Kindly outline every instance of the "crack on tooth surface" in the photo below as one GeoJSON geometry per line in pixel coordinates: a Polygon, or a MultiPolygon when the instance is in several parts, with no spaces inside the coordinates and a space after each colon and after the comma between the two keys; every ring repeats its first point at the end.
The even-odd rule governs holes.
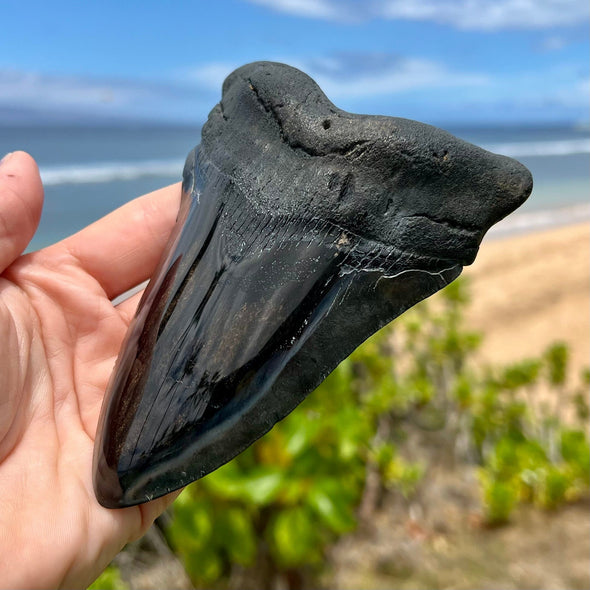
{"type": "Polygon", "coordinates": [[[263,108],[266,112],[270,114],[277,125],[279,129],[279,135],[282,141],[292,149],[303,153],[307,156],[314,157],[323,157],[333,155],[339,155],[345,157],[354,156],[354,160],[362,155],[368,148],[366,144],[370,144],[369,140],[363,139],[351,141],[341,146],[334,146],[328,149],[318,149],[304,145],[300,142],[292,139],[285,130],[283,122],[279,114],[276,109],[276,105],[271,104],[263,98],[251,79],[248,79],[249,88],[253,91],[257,101],[263,108]]]}
{"type": "Polygon", "coordinates": [[[440,218],[422,213],[422,214],[405,215],[404,219],[425,219],[438,225],[441,225],[455,231],[465,232],[471,234],[481,231],[481,228],[477,227],[476,225],[463,222],[463,223],[455,222],[444,218],[440,218]]]}

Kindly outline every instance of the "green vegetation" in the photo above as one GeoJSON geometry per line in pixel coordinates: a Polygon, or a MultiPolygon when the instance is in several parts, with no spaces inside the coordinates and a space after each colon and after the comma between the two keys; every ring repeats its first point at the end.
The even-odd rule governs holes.
{"type": "Polygon", "coordinates": [[[327,551],[336,540],[370,518],[385,493],[409,496],[426,482],[422,475],[442,452],[454,462],[471,463],[479,473],[484,520],[490,526],[506,523],[519,503],[528,502],[549,510],[588,493],[590,482],[590,449],[586,424],[590,414],[586,394],[590,379],[590,371],[583,374],[583,390],[571,392],[567,387],[568,349],[562,343],[553,344],[542,356],[503,367],[477,367],[472,358],[482,338],[464,328],[462,311],[468,299],[465,281],[455,281],[436,298],[418,305],[390,326],[374,336],[343,362],[313,394],[280,424],[236,459],[187,489],[175,503],[167,537],[196,585],[221,587],[230,578],[235,586],[296,588],[317,580],[324,566],[327,551]],[[436,435],[436,445],[421,444],[421,454],[407,452],[417,439],[427,440],[436,435]]]}
{"type": "Polygon", "coordinates": [[[116,566],[111,564],[105,569],[99,577],[95,580],[93,584],[89,586],[88,590],[128,590],[128,586],[121,578],[119,570],[116,566]]]}
{"type": "Polygon", "coordinates": [[[588,413],[588,405],[582,392],[569,393],[564,386],[567,372],[567,347],[559,343],[550,347],[541,359],[523,362],[497,371],[497,376],[490,376],[484,381],[485,395],[471,413],[475,427],[473,440],[478,443],[482,466],[480,472],[484,495],[484,507],[489,524],[500,524],[508,521],[512,508],[519,502],[531,502],[548,509],[553,509],[567,501],[576,500],[588,491],[590,476],[590,452],[587,433],[584,429],[588,413]],[[552,392],[552,401],[538,401],[534,395],[535,389],[544,382],[552,392]],[[566,410],[571,414],[565,423],[562,415],[566,410]]]}

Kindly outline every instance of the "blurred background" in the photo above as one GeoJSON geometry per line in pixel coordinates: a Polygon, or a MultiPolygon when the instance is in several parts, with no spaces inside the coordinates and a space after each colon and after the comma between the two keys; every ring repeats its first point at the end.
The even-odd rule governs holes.
{"type": "Polygon", "coordinates": [[[43,247],[76,231],[134,197],[179,180],[185,156],[199,141],[201,127],[220,96],[222,80],[236,67],[255,60],[282,61],[311,75],[336,105],[348,111],[411,118],[441,127],[486,148],[518,159],[530,168],[536,181],[533,195],[521,210],[492,230],[466,280],[406,316],[347,361],[299,410],[241,457],[183,494],[177,504],[142,541],[121,554],[96,587],[417,588],[587,588],[589,584],[588,446],[589,276],[590,113],[589,8],[587,0],[219,0],[215,2],[53,2],[4,0],[0,5],[0,154],[22,148],[37,158],[45,187],[44,213],[30,249],[43,247]]]}

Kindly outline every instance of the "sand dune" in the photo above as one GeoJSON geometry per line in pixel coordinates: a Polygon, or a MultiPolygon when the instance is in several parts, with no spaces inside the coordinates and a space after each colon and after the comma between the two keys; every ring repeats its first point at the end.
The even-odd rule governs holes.
{"type": "Polygon", "coordinates": [[[549,344],[557,340],[568,342],[571,351],[572,373],[578,375],[581,368],[590,365],[590,222],[484,242],[474,266],[465,269],[464,274],[470,278],[472,299],[467,316],[469,326],[484,333],[485,337],[481,352],[482,360],[505,363],[539,355],[549,344]]]}

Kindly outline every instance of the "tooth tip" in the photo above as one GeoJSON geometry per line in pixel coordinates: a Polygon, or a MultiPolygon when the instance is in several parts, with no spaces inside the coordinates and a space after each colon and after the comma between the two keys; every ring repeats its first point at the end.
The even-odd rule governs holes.
{"type": "Polygon", "coordinates": [[[129,507],[148,501],[150,498],[145,494],[137,493],[137,490],[132,494],[129,489],[123,489],[117,475],[114,471],[109,478],[99,477],[95,477],[94,482],[94,489],[97,500],[104,508],[115,509],[129,507]]]}
{"type": "Polygon", "coordinates": [[[170,473],[164,469],[160,471],[157,467],[163,467],[155,461],[151,472],[147,474],[145,466],[133,461],[125,452],[113,464],[107,460],[108,454],[103,454],[95,457],[93,473],[93,486],[95,495],[99,504],[106,508],[115,509],[129,507],[154,500],[187,484],[176,472],[170,473]]]}
{"type": "Polygon", "coordinates": [[[122,490],[115,470],[109,468],[105,463],[101,461],[102,464],[97,466],[94,471],[93,478],[93,484],[95,495],[98,501],[103,507],[110,508],[118,508],[122,507],[121,501],[122,499],[122,490]]]}
{"type": "Polygon", "coordinates": [[[106,508],[121,508],[126,506],[123,500],[123,496],[120,487],[114,487],[110,485],[103,479],[95,479],[94,486],[95,495],[99,503],[106,508]]]}
{"type": "Polygon", "coordinates": [[[129,494],[122,483],[118,467],[121,463],[120,459],[115,464],[107,458],[110,454],[108,448],[104,449],[102,444],[97,444],[95,452],[93,471],[93,484],[95,495],[98,501],[103,507],[110,508],[123,508],[140,502],[141,500],[134,502],[128,497],[129,494]]]}

